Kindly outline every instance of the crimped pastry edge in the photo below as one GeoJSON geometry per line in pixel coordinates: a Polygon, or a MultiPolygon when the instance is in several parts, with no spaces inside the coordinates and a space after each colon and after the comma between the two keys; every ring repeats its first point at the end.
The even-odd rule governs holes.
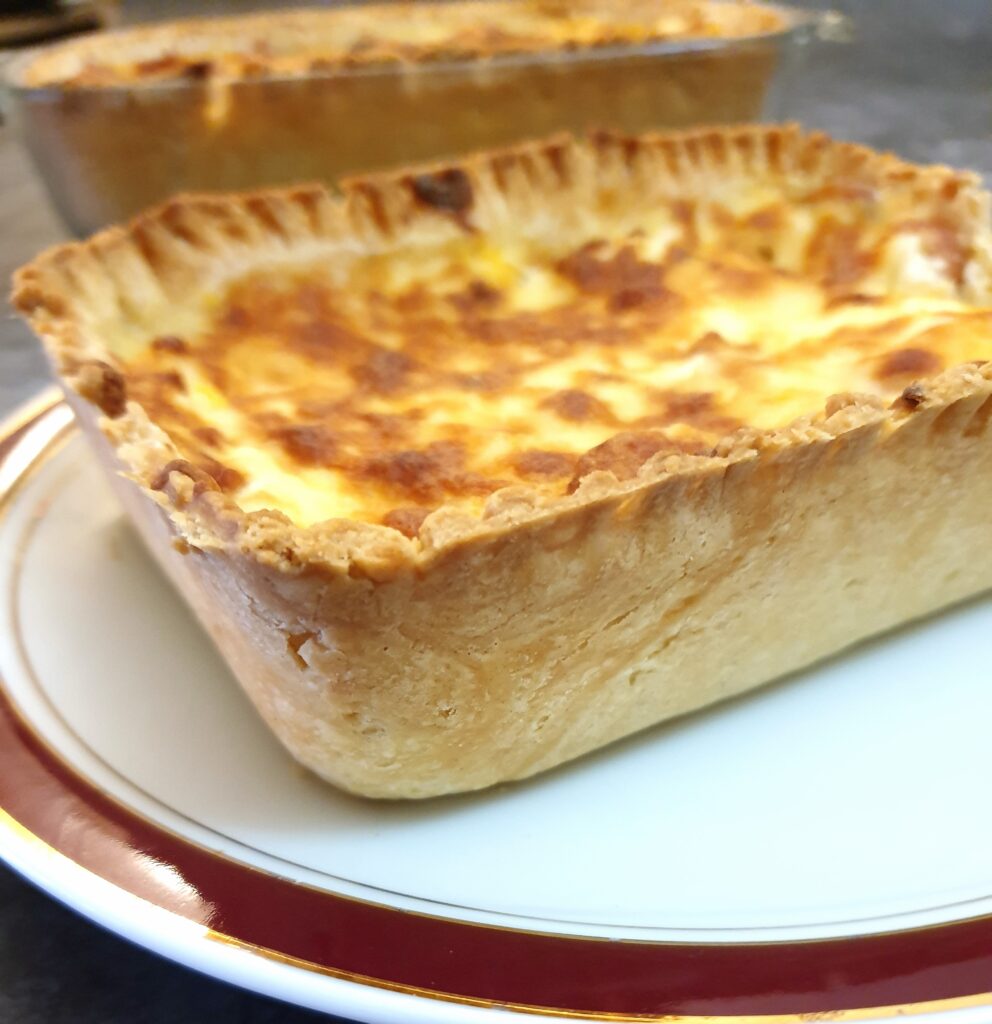
{"type": "MultiPolygon", "coordinates": [[[[989,227],[989,198],[974,175],[939,166],[924,167],[788,125],[720,128],[626,138],[603,134],[579,141],[563,137],[444,163],[350,180],[339,199],[321,185],[225,195],[185,195],[86,241],[54,247],[16,274],[12,301],[38,334],[65,386],[87,401],[94,401],[93,367],[116,362],[100,340],[100,324],[127,317],[130,309],[181,300],[191,289],[210,288],[256,265],[284,263],[339,247],[358,246],[368,252],[456,237],[466,229],[465,219],[418,203],[410,184],[423,175],[465,174],[476,200],[466,219],[475,230],[496,230],[524,222],[540,225],[537,208],[581,208],[582,190],[605,182],[619,189],[634,189],[646,174],[668,197],[688,196],[730,176],[790,175],[806,180],[859,179],[881,190],[904,189],[923,200],[940,196],[943,210],[970,239],[973,251],[964,286],[968,299],[988,301],[992,290],[992,231],[989,227]]],[[[125,472],[165,511],[182,541],[200,549],[236,548],[266,565],[294,574],[306,566],[382,580],[410,568],[422,571],[460,545],[495,539],[528,524],[541,525],[586,507],[615,510],[671,478],[701,476],[742,461],[777,455],[875,424],[882,435],[898,429],[920,409],[942,407],[991,388],[992,364],[957,367],[914,385],[913,401],[898,400],[888,409],[867,395],[833,395],[822,409],[774,431],[746,428],[718,442],[711,456],[659,455],[646,462],[635,479],[620,482],[608,470],[589,473],[572,495],[552,496],[520,484],[493,493],[479,517],[444,505],[428,517],[415,541],[384,526],[338,519],[303,528],[273,510],[245,513],[218,491],[197,492],[190,476],[173,471],[164,490],[151,487],[180,452],[134,401],[118,416],[98,419],[125,472]]]]}

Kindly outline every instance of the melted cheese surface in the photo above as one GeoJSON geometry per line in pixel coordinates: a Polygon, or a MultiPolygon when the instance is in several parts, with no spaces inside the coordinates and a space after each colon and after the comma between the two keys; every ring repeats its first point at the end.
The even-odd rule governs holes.
{"type": "Polygon", "coordinates": [[[185,458],[212,476],[246,510],[276,508],[301,525],[337,517],[384,523],[413,536],[426,514],[443,503],[477,511],[493,491],[514,483],[565,494],[588,472],[603,468],[626,480],[657,452],[707,454],[718,440],[744,425],[770,429],[822,411],[828,395],[858,391],[893,401],[911,383],[967,361],[992,358],[992,308],[971,306],[959,296],[970,252],[949,226],[939,220],[876,223],[831,198],[799,207],[756,192],[741,204],[675,203],[654,210],[615,237],[593,237],[570,247],[468,233],[459,241],[356,259],[346,266],[309,265],[273,273],[251,272],[208,300],[203,328],[184,337],[158,337],[126,361],[127,391],[171,434],[185,458]]]}

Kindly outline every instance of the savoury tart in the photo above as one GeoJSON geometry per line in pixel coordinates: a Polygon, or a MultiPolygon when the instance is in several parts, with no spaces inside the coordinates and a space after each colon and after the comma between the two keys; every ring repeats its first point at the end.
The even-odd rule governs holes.
{"type": "Polygon", "coordinates": [[[17,274],[14,301],[42,339],[71,403],[147,543],[210,633],[262,716],[298,761],[339,786],[375,797],[417,797],[473,789],[534,774],[655,723],[753,688],[879,632],[966,598],[991,586],[992,255],[988,197],[969,174],[920,166],[788,127],[743,127],[665,136],[564,138],[349,182],[340,198],[317,186],[248,194],[181,197],[123,227],[47,252],[17,274]]]}
{"type": "Polygon", "coordinates": [[[455,0],[438,4],[365,4],[162,23],[70,40],[21,59],[10,75],[12,101],[24,138],[68,225],[81,234],[128,216],[183,189],[233,189],[319,181],[497,146],[558,132],[606,128],[627,132],[756,119],[797,63],[800,43],[810,36],[817,19],[800,11],[731,0],[579,0],[455,0]]]}
{"type": "Polygon", "coordinates": [[[174,22],[142,27],[107,37],[93,34],[41,53],[25,71],[25,84],[33,86],[61,85],[72,89],[189,80],[293,77],[334,67],[370,68],[390,65],[478,59],[583,48],[641,45],[664,42],[748,38],[781,31],[788,21],[785,13],[770,5],[732,0],[671,0],[662,7],[652,0],[489,0],[484,7],[473,0],[452,0],[434,8],[412,5],[397,10],[388,4],[343,5],[332,10],[303,9],[174,22]]]}

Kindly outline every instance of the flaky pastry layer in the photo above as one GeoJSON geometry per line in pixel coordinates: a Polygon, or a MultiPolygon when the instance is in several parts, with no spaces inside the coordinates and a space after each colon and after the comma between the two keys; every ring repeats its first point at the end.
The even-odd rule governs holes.
{"type": "MultiPolygon", "coordinates": [[[[42,337],[76,409],[119,482],[120,493],[158,557],[197,611],[262,714],[295,756],[328,779],[368,795],[425,796],[533,774],[651,723],[735,694],[872,634],[992,586],[986,506],[992,499],[990,309],[989,201],[971,175],[921,167],[789,128],[745,128],[632,139],[555,140],[438,167],[354,181],[342,202],[318,187],[235,197],[185,197],[122,228],[47,254],[18,274],[14,300],[42,337]],[[386,505],[311,523],[284,510],[238,506],[245,483],[224,478],[225,465],[197,464],[173,405],[158,402],[144,375],[183,373],[184,362],[233,318],[240,339],[273,282],[290,282],[275,311],[325,310],[336,281],[398,259],[419,273],[440,253],[472,253],[485,241],[553,274],[553,301],[582,308],[586,332],[561,355],[577,373],[607,353],[638,356],[647,389],[631,374],[622,397],[562,385],[555,361],[548,395],[534,389],[533,419],[548,398],[555,437],[613,427],[656,387],[650,376],[679,344],[680,373],[709,360],[709,400],[692,404],[670,381],[646,435],[671,441],[651,452],[624,443],[582,472],[582,459],[618,434],[572,454],[571,476],[513,481],[482,496],[447,495],[419,521],[373,522],[386,505]],[[695,313],[717,309],[700,285],[713,281],[712,294],[734,299],[720,321],[683,329],[695,313]],[[331,275],[307,304],[295,288],[320,265],[331,275]],[[700,236],[685,253],[685,230],[700,236]]],[[[335,370],[352,396],[399,397],[361,366],[347,362],[335,370]]],[[[470,258],[471,279],[454,283],[466,303],[493,301],[470,258]]],[[[421,286],[460,315],[445,274],[421,286]]],[[[472,442],[499,419],[457,420],[472,442]]],[[[417,319],[407,280],[392,296],[417,319]]],[[[555,342],[538,331],[515,356],[555,342]]],[[[381,486],[366,464],[353,479],[381,486]]],[[[406,478],[386,480],[387,504],[406,478]]]]}

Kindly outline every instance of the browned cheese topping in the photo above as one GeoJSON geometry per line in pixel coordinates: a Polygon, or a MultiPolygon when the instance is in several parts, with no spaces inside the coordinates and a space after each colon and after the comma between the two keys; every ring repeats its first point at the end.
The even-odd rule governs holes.
{"type": "Polygon", "coordinates": [[[521,482],[551,494],[569,494],[590,471],[607,470],[623,481],[660,453],[709,454],[718,440],[744,425],[769,429],[821,411],[829,395],[860,391],[893,401],[916,381],[959,363],[992,357],[992,310],[967,305],[958,294],[969,253],[948,223],[935,219],[879,225],[866,213],[871,200],[825,192],[799,206],[759,193],[729,208],[717,202],[669,204],[617,238],[595,237],[561,251],[552,244],[467,233],[452,243],[244,276],[210,299],[199,331],[156,337],[126,365],[127,390],[176,441],[183,457],[249,510],[274,507],[301,524],[342,517],[386,524],[413,537],[430,511],[448,503],[476,513],[495,490],[521,482]]]}

